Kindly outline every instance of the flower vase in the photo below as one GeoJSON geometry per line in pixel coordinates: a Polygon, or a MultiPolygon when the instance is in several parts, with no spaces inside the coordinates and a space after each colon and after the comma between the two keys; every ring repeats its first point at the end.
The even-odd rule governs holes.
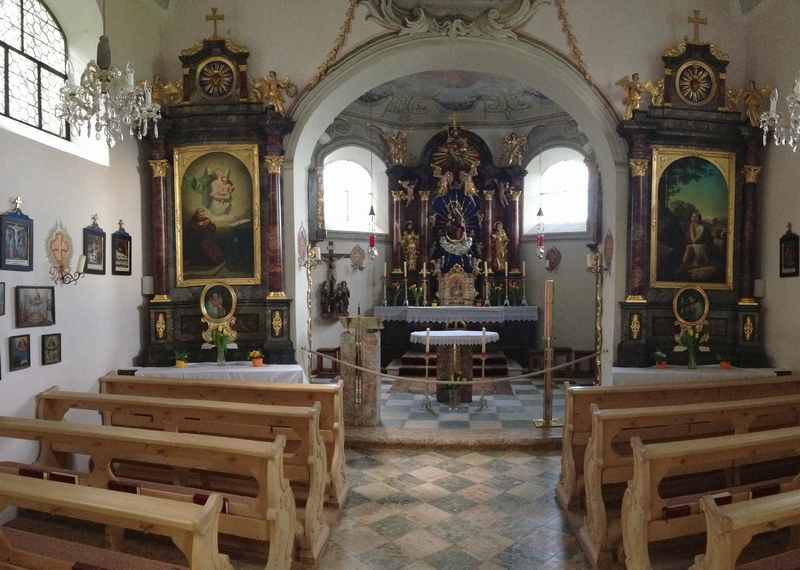
{"type": "Polygon", "coordinates": [[[696,355],[695,351],[693,347],[689,347],[687,351],[688,357],[688,369],[696,369],[697,367],[696,359],[696,355]]]}
{"type": "Polygon", "coordinates": [[[217,365],[222,366],[224,366],[226,362],[225,353],[225,347],[221,346],[217,346],[217,365]]]}

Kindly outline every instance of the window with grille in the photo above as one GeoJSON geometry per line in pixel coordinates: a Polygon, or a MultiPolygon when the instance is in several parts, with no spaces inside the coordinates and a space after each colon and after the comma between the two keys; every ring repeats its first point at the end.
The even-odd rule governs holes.
{"type": "Polygon", "coordinates": [[[57,108],[59,104],[60,90],[64,85],[67,77],[67,48],[65,36],[60,26],[46,5],[39,0],[0,0],[0,79],[0,113],[11,118],[62,138],[69,140],[69,129],[67,123],[58,117],[57,108]]]}
{"type": "Polygon", "coordinates": [[[536,234],[537,214],[541,207],[544,217],[545,234],[574,234],[585,233],[588,229],[589,200],[588,169],[584,161],[584,155],[570,148],[556,147],[544,151],[533,158],[527,166],[527,173],[524,184],[523,232],[528,235],[536,234]]]}

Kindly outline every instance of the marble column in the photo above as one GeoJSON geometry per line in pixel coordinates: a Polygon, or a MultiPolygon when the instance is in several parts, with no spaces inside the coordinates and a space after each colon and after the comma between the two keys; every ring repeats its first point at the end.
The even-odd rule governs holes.
{"type": "Polygon", "coordinates": [[[650,223],[649,208],[649,197],[647,185],[648,169],[650,162],[647,158],[642,157],[629,159],[630,179],[629,184],[630,204],[629,250],[628,273],[628,294],[625,302],[632,302],[647,303],[646,296],[649,286],[648,248],[650,223]]]}
{"type": "Polygon", "coordinates": [[[264,159],[268,175],[267,214],[267,225],[266,232],[262,232],[262,260],[266,261],[262,269],[263,276],[268,285],[268,299],[287,299],[284,287],[284,265],[282,215],[282,179],[281,174],[284,156],[278,155],[266,155],[264,159]]]}
{"type": "MultiPolygon", "coordinates": [[[[429,201],[430,191],[419,191],[420,203],[420,207],[419,222],[420,232],[421,250],[420,255],[422,264],[428,262],[430,253],[430,233],[429,229],[430,225],[428,220],[429,216],[429,201]]],[[[421,264],[418,268],[421,268],[421,264]]]]}
{"type": "Polygon", "coordinates": [[[521,223],[520,200],[523,191],[517,190],[511,190],[511,220],[509,232],[510,243],[509,270],[513,269],[519,269],[521,266],[519,253],[521,233],[521,223]]]}
{"type": "Polygon", "coordinates": [[[398,191],[391,191],[392,201],[392,271],[397,270],[402,267],[401,248],[401,222],[400,201],[402,192],[398,191]]]}
{"type": "Polygon", "coordinates": [[[167,189],[168,161],[164,159],[149,160],[152,171],[151,190],[151,213],[153,228],[152,251],[152,258],[154,289],[155,296],[149,302],[154,303],[170,302],[169,294],[167,248],[167,189]]]}
{"type": "Polygon", "coordinates": [[[758,253],[756,248],[757,236],[757,200],[758,182],[762,167],[754,164],[744,164],[744,176],[745,180],[743,201],[744,205],[744,218],[741,245],[741,251],[739,275],[739,305],[758,305],[754,297],[754,287],[755,271],[758,253]]]}

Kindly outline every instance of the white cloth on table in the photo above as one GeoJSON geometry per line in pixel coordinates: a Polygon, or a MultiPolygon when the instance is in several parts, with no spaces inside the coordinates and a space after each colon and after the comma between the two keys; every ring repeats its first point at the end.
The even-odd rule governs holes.
{"type": "Polygon", "coordinates": [[[459,330],[448,330],[444,331],[417,331],[411,333],[410,340],[413,343],[425,345],[429,334],[431,345],[465,345],[480,346],[484,341],[487,344],[498,341],[500,337],[498,333],[493,331],[485,331],[485,336],[483,331],[459,330]]]}
{"type": "Polygon", "coordinates": [[[144,367],[136,369],[135,376],[186,379],[241,380],[247,381],[269,383],[299,384],[308,383],[303,368],[297,364],[289,365],[278,364],[255,367],[249,362],[227,362],[221,366],[215,363],[189,363],[186,368],[168,367],[144,367]]]}
{"type": "Polygon", "coordinates": [[[685,382],[694,382],[728,380],[735,381],[754,378],[775,377],[776,368],[740,368],[722,369],[717,365],[705,365],[689,370],[686,366],[670,366],[660,369],[655,367],[643,368],[613,367],[613,385],[640,385],[685,382]]]}
{"type": "Polygon", "coordinates": [[[511,307],[497,306],[488,307],[458,306],[425,307],[409,306],[379,306],[374,308],[374,315],[386,321],[404,321],[414,323],[445,323],[461,321],[468,323],[500,323],[516,321],[521,322],[538,320],[538,306],[515,306],[511,307]]]}

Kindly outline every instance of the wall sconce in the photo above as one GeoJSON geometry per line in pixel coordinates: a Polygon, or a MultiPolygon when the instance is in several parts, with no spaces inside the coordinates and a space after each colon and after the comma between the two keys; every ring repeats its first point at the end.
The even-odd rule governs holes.
{"type": "Polygon", "coordinates": [[[69,285],[77,282],[83,275],[86,265],[86,256],[80,255],[74,272],[71,272],[69,266],[73,250],[72,239],[59,221],[50,233],[46,241],[47,247],[47,253],[51,266],[49,271],[51,280],[57,284],[69,285]]]}

